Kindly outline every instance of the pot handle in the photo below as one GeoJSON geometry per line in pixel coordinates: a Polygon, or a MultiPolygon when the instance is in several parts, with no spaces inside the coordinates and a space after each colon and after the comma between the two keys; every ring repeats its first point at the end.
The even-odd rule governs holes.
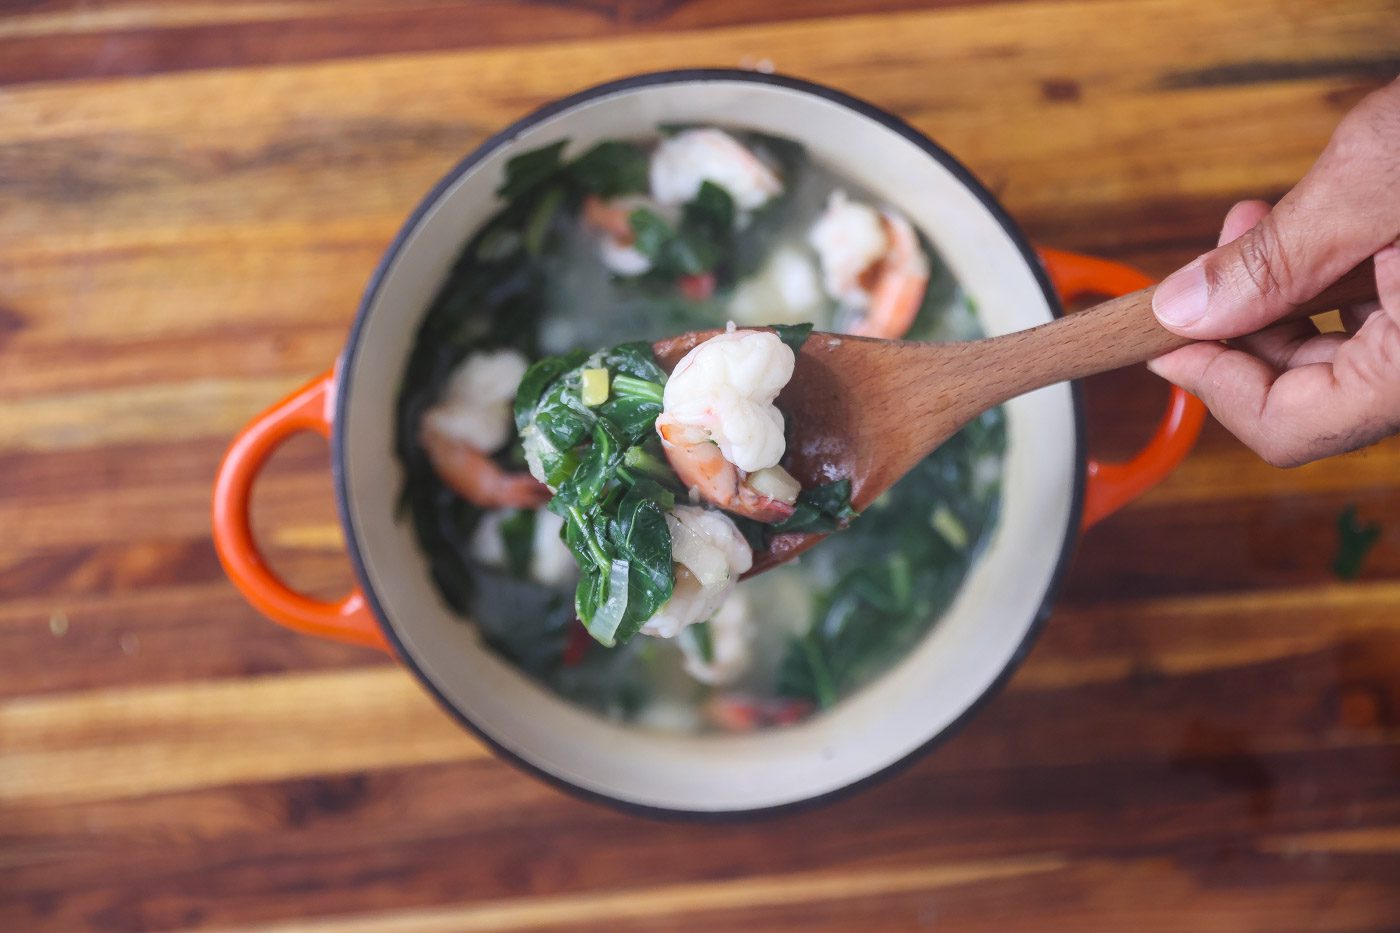
{"type": "Polygon", "coordinates": [[[257,548],[250,522],[251,491],[256,477],[275,450],[292,435],[309,430],[329,439],[332,423],[330,412],[335,389],[334,370],[326,372],[255,418],[238,434],[219,467],[213,494],[213,537],[218,555],[229,578],[252,606],[278,623],[299,632],[386,651],[391,651],[358,586],[338,601],[317,600],[295,592],[270,569],[257,548]]]}
{"type": "MultiPolygon", "coordinates": [[[[1172,386],[1167,409],[1153,436],[1139,452],[1126,462],[1110,463],[1090,457],[1087,466],[1087,483],[1082,525],[1085,530],[1122,508],[1161,482],[1190,452],[1202,429],[1206,413],[1205,405],[1180,387],[1172,386]]],[[[1066,303],[1091,295],[1116,297],[1150,286],[1154,281],[1137,269],[1104,259],[1048,248],[1037,248],[1040,259],[1062,301],[1066,303]]]]}

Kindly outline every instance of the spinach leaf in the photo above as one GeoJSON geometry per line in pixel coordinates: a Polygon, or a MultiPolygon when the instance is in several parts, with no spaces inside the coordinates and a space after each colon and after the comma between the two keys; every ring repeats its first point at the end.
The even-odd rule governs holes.
{"type": "Polygon", "coordinates": [[[545,390],[565,373],[580,367],[588,356],[582,350],[562,355],[542,358],[531,365],[526,371],[517,390],[514,406],[514,413],[517,430],[523,430],[531,420],[545,390]]]}
{"type": "Polygon", "coordinates": [[[569,140],[565,139],[549,145],[514,156],[505,165],[505,179],[495,194],[506,200],[512,201],[526,195],[553,176],[561,168],[561,155],[569,140]]]}
{"type": "Polygon", "coordinates": [[[599,143],[579,157],[568,168],[568,175],[584,190],[604,198],[647,192],[649,185],[649,162],[647,154],[639,147],[631,143],[620,141],[605,141],[599,143]]]}
{"type": "Polygon", "coordinates": [[[696,197],[683,206],[680,228],[682,235],[690,238],[706,240],[712,249],[726,243],[731,238],[735,224],[736,207],[733,199],[725,189],[709,181],[704,181],[698,191],[696,197]]]}
{"type": "Polygon", "coordinates": [[[796,502],[793,515],[783,521],[772,526],[775,532],[831,532],[845,528],[858,514],[851,505],[851,483],[847,478],[832,483],[803,489],[796,502]]]}
{"type": "Polygon", "coordinates": [[[564,188],[559,186],[551,186],[537,199],[526,223],[523,235],[523,244],[530,256],[537,257],[542,254],[548,241],[550,232],[559,214],[566,193],[564,188]]]}
{"type": "Polygon", "coordinates": [[[692,645],[701,659],[706,663],[713,663],[714,659],[713,633],[709,621],[687,625],[679,634],[679,639],[692,645]]]}
{"type": "Polygon", "coordinates": [[[642,433],[654,424],[662,409],[661,403],[650,398],[618,392],[599,408],[599,415],[615,424],[625,433],[634,436],[642,433]]]}
{"type": "Polygon", "coordinates": [[[671,596],[675,582],[667,514],[674,508],[677,479],[661,457],[653,426],[660,412],[665,378],[646,343],[631,343],[585,357],[578,354],[541,361],[526,372],[517,401],[517,421],[529,447],[537,436],[550,445],[552,463],[565,467],[547,474],[557,492],[547,507],[565,519],[564,539],[582,571],[573,602],[579,619],[598,642],[610,646],[628,641],[671,596]],[[593,410],[580,400],[582,369],[607,368],[611,398],[593,410]]]}
{"type": "Polygon", "coordinates": [[[581,442],[590,432],[597,418],[596,413],[582,402],[579,393],[577,370],[570,379],[566,377],[558,380],[546,390],[536,407],[532,424],[556,449],[566,450],[581,442]]]}
{"type": "MultiPolygon", "coordinates": [[[[980,540],[995,519],[1000,490],[975,468],[982,458],[999,456],[1005,445],[1005,418],[997,409],[975,420],[918,465],[899,483],[862,513],[860,522],[824,543],[820,559],[830,568],[848,568],[815,594],[813,621],[807,633],[789,642],[779,667],[779,691],[786,696],[809,700],[824,709],[878,673],[891,659],[910,649],[927,629],[928,621],[948,608],[976,554],[976,548],[953,547],[933,518],[942,512],[955,517],[972,541],[980,540]]],[[[806,503],[819,513],[838,512],[849,491],[822,486],[806,503]]]]}
{"type": "Polygon", "coordinates": [[[663,251],[675,235],[668,223],[654,212],[646,208],[636,208],[629,215],[629,223],[634,237],[633,248],[646,257],[656,263],[661,261],[663,251]]]}
{"type": "Polygon", "coordinates": [[[636,379],[656,384],[659,397],[659,387],[666,382],[666,374],[655,361],[651,345],[645,342],[638,341],[619,345],[606,352],[603,357],[603,364],[612,372],[625,374],[636,379]]]}
{"type": "Polygon", "coordinates": [[[523,508],[501,521],[500,532],[507,561],[507,567],[512,575],[521,579],[528,579],[533,551],[533,544],[535,525],[535,511],[523,508]]]}
{"type": "Polygon", "coordinates": [[[798,353],[812,332],[814,327],[813,323],[808,322],[790,325],[776,324],[770,326],[783,343],[792,349],[794,353],[798,353]]]}
{"type": "Polygon", "coordinates": [[[1380,524],[1360,522],[1356,504],[1351,502],[1338,516],[1337,525],[1339,537],[1337,551],[1333,564],[1333,572],[1339,579],[1350,580],[1358,577],[1367,557],[1379,539],[1382,530],[1380,524]]]}
{"type": "Polygon", "coordinates": [[[653,268],[650,274],[670,280],[680,276],[697,275],[714,269],[731,251],[734,235],[735,207],[732,197],[723,189],[708,181],[702,184],[695,198],[684,206],[679,224],[673,229],[665,220],[646,208],[637,208],[628,217],[634,236],[634,248],[650,260],[653,268]]]}
{"type": "Polygon", "coordinates": [[[610,397],[598,410],[601,417],[613,421],[625,434],[636,437],[646,437],[661,413],[663,401],[662,385],[667,377],[654,362],[649,344],[626,344],[609,353],[602,361],[613,374],[610,397]]]}
{"type": "Polygon", "coordinates": [[[672,541],[665,515],[675,507],[673,494],[644,479],[633,486],[619,503],[613,542],[618,552],[626,557],[629,567],[629,599],[624,620],[616,635],[622,642],[630,639],[671,597],[674,585],[672,541]]]}
{"type": "Polygon", "coordinates": [[[587,510],[597,502],[603,491],[604,485],[612,478],[621,462],[625,451],[625,439],[623,433],[608,420],[600,418],[595,424],[592,436],[593,442],[582,455],[571,476],[559,487],[558,496],[587,510]]]}

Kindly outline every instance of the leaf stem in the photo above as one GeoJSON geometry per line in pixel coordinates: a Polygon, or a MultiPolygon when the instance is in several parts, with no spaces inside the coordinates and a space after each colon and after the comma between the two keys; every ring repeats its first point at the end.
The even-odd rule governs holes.
{"type": "Polygon", "coordinates": [[[802,641],[803,650],[812,673],[819,706],[824,709],[829,708],[836,703],[836,693],[829,668],[811,632],[802,641]]]}
{"type": "Polygon", "coordinates": [[[666,484],[676,485],[676,475],[668,465],[647,452],[642,446],[638,445],[627,448],[622,459],[624,466],[648,475],[666,484]]]}
{"type": "Polygon", "coordinates": [[[599,547],[590,532],[588,523],[577,505],[568,505],[569,515],[578,525],[584,533],[583,538],[598,568],[608,568],[611,562],[599,547]]]}
{"type": "Polygon", "coordinates": [[[645,399],[661,405],[663,399],[663,390],[660,384],[641,379],[624,374],[617,374],[613,380],[613,390],[616,396],[645,399]]]}

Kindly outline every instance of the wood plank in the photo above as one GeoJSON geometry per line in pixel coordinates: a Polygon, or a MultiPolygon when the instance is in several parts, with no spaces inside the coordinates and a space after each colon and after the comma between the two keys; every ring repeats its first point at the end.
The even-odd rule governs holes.
{"type": "Polygon", "coordinates": [[[0,762],[0,803],[103,798],[298,775],[345,773],[367,767],[474,758],[485,754],[480,745],[439,712],[407,674],[395,668],[378,666],[360,670],[277,676],[10,700],[0,703],[0,744],[6,751],[0,762]]]}
{"type": "MultiPolygon", "coordinates": [[[[1400,816],[1386,749],[1341,749],[1325,760],[1302,755],[1178,759],[1174,764],[1093,762],[1065,769],[956,770],[925,763],[909,774],[836,806],[764,822],[708,827],[631,819],[600,808],[579,806],[489,761],[434,765],[317,781],[289,781],[189,792],[175,796],[44,806],[6,822],[7,890],[31,920],[48,896],[66,891],[66,910],[50,917],[56,924],[79,915],[122,916],[133,926],[170,927],[195,908],[207,924],[250,924],[275,916],[349,915],[366,910],[391,891],[412,905],[531,902],[617,890],[829,872],[838,865],[857,876],[895,874],[912,869],[1056,857],[1069,866],[1145,859],[1203,872],[1203,880],[1276,840],[1329,827],[1379,826],[1400,816]],[[245,895],[260,883],[246,868],[261,864],[276,872],[277,887],[256,899],[245,895]],[[803,840],[801,845],[773,847],[774,835],[803,840]],[[58,859],[67,867],[63,880],[51,870],[58,859]],[[143,897],[127,893],[139,883],[143,897]]],[[[1304,877],[1325,867],[1303,859],[1304,877]]]]}
{"type": "MultiPolygon", "coordinates": [[[[364,649],[295,634],[270,622],[250,607],[215,567],[208,582],[192,582],[194,574],[181,574],[177,581],[137,587],[104,587],[85,595],[67,590],[0,604],[0,651],[8,658],[24,658],[26,663],[10,668],[0,683],[0,697],[34,696],[103,689],[125,684],[155,685],[359,667],[390,661],[364,649]]],[[[344,591],[339,579],[320,587],[304,587],[328,595],[344,591]]],[[[305,561],[296,565],[297,575],[304,582],[308,576],[305,561]]]]}
{"type": "MultiPolygon", "coordinates": [[[[487,754],[386,657],[294,636],[255,616],[223,578],[208,540],[208,483],[234,429],[334,358],[368,273],[405,214],[439,174],[486,134],[536,105],[596,81],[651,68],[770,59],[778,69],[836,84],[908,116],[982,174],[1037,241],[1109,255],[1162,275],[1210,246],[1229,203],[1244,196],[1278,197],[1311,161],[1341,113],[1400,69],[1398,0],[1252,0],[1212,5],[1182,0],[835,0],[761,6],[724,0],[393,2],[389,0],[31,0],[0,15],[0,619],[0,815],[0,930],[274,929],[885,930],[1393,931],[1400,908],[1400,553],[1399,442],[1292,472],[1268,469],[1214,424],[1191,459],[1164,486],[1085,536],[1055,614],[1015,677],[963,730],[901,775],[817,810],[717,827],[643,820],[572,799],[487,754]],[[1350,502],[1384,531],[1357,582],[1332,577],[1335,517],[1350,502]]],[[[321,443],[302,437],[280,454],[258,492],[257,530],[278,569],[308,589],[334,593],[347,583],[321,443]]],[[[1131,454],[1157,416],[1164,389],[1142,372],[1095,379],[1088,391],[1092,450],[1108,458],[1131,454]]]]}
{"type": "Polygon", "coordinates": [[[1061,869],[1065,864],[1053,856],[1015,861],[965,864],[857,874],[843,872],[774,878],[756,877],[723,882],[634,890],[624,889],[609,893],[480,904],[465,908],[411,911],[308,923],[302,921],[255,928],[271,933],[356,933],[408,931],[494,931],[650,919],[684,913],[705,913],[719,908],[734,910],[756,907],[801,905],[858,898],[876,898],[1029,876],[1061,869]]]}
{"type": "MultiPolygon", "coordinates": [[[[198,69],[259,66],[390,53],[400,54],[689,29],[707,29],[740,23],[840,16],[870,11],[907,9],[931,5],[913,0],[822,0],[801,4],[774,4],[756,8],[726,0],[661,0],[552,3],[545,18],[527,0],[499,0],[466,4],[430,3],[398,4],[362,0],[333,7],[314,0],[306,2],[204,4],[106,3],[96,10],[54,3],[29,16],[15,16],[0,31],[0,84],[70,80],[198,69]]],[[[989,0],[936,0],[941,8],[989,0]]]]}
{"type": "MultiPolygon", "coordinates": [[[[1343,20],[1312,4],[1296,3],[1285,17],[1267,0],[1255,0],[1209,8],[1181,0],[1125,5],[1111,51],[1097,71],[1073,51],[1103,37],[1086,5],[1035,3],[1019,6],[1016,18],[977,8],[738,28],[714,33],[632,37],[531,48],[532,69],[519,70],[516,49],[164,77],[159,107],[147,107],[149,82],[104,82],[14,90],[6,98],[15,118],[1,151],[10,157],[7,187],[21,198],[2,215],[10,224],[32,218],[25,201],[49,202],[44,229],[86,231],[93,206],[112,207],[126,228],[277,216],[322,221],[377,210],[398,217],[456,153],[526,108],[595,78],[694,62],[715,46],[762,47],[784,70],[821,76],[907,113],[996,180],[1010,167],[1036,166],[1048,190],[1070,173],[1062,200],[1121,198],[1128,187],[1161,195],[1165,181],[1184,193],[1219,190],[1222,184],[1270,187],[1293,180],[1334,123],[1340,108],[1326,96],[1355,77],[1145,93],[1173,74],[1230,60],[1243,36],[1265,57],[1272,47],[1299,58],[1394,55],[1393,0],[1364,0],[1343,20]],[[1045,104],[1038,86],[1024,80],[1024,74],[1073,75],[1082,98],[1056,110],[1056,133],[1028,117],[1045,104]],[[213,119],[206,105],[210,98],[241,102],[213,119]],[[1286,141],[1269,132],[1282,115],[1295,130],[1286,141]],[[157,206],[142,193],[155,183],[170,196],[157,206]],[[1104,173],[1129,157],[1139,173],[1104,173]],[[1164,133],[1163,114],[1177,112],[1171,134],[1164,133]],[[967,58],[987,58],[987,67],[968,69],[967,58]],[[83,204],[57,194],[82,189],[83,204]]],[[[1018,188],[1005,192],[1014,208],[1034,192],[1018,188]]]]}
{"type": "MultiPolygon", "coordinates": [[[[1373,712],[1400,701],[1400,686],[1382,676],[1389,664],[1400,663],[1399,591],[1380,586],[1368,605],[1352,588],[1330,597],[1349,608],[1318,635],[1307,630],[1310,621],[1327,619],[1326,602],[1309,604],[1310,594],[1223,598],[1210,605],[1152,603],[1059,621],[1028,662],[1026,676],[984,716],[992,725],[962,747],[977,767],[1017,762],[1052,767],[1118,756],[1169,756],[1196,720],[1214,708],[1211,727],[1227,737],[1251,723],[1258,751],[1279,752],[1392,742],[1400,738],[1400,726],[1373,712]],[[1208,644],[1225,619],[1240,620],[1232,632],[1241,643],[1208,644]],[[1268,688],[1282,675],[1293,685],[1286,696],[1268,688]],[[1117,626],[1124,632],[1115,642],[1101,633],[1117,626]],[[1230,697],[1228,716],[1213,706],[1230,697]]],[[[0,799],[89,799],[172,790],[234,780],[339,773],[371,766],[478,755],[481,751],[423,698],[408,676],[390,667],[62,695],[0,702],[0,739],[8,751],[0,773],[0,799]],[[277,733],[256,752],[239,746],[263,729],[277,733]],[[360,721],[328,725],[335,709],[351,709],[360,721]],[[223,773],[195,765],[216,753],[223,773]],[[353,747],[360,729],[374,736],[369,745],[353,747]],[[87,767],[107,757],[123,767],[87,767]]]]}

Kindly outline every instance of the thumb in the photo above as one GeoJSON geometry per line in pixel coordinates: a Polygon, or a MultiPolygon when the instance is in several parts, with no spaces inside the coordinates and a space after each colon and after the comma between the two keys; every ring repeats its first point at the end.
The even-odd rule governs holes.
{"type": "Polygon", "coordinates": [[[1276,322],[1400,234],[1400,188],[1392,181],[1400,167],[1396,117],[1400,112],[1400,80],[1368,96],[1342,121],[1323,153],[1302,180],[1265,216],[1239,237],[1207,253],[1165,279],[1153,294],[1154,309],[1164,328],[1198,340],[1217,340],[1246,335],[1276,322]]]}
{"type": "Polygon", "coordinates": [[[1224,339],[1252,333],[1281,319],[1295,306],[1331,284],[1310,254],[1285,245],[1301,238],[1294,231],[1280,225],[1288,216],[1276,210],[1229,242],[1201,256],[1164,280],[1153,295],[1153,308],[1164,328],[1200,340],[1224,339]]]}

